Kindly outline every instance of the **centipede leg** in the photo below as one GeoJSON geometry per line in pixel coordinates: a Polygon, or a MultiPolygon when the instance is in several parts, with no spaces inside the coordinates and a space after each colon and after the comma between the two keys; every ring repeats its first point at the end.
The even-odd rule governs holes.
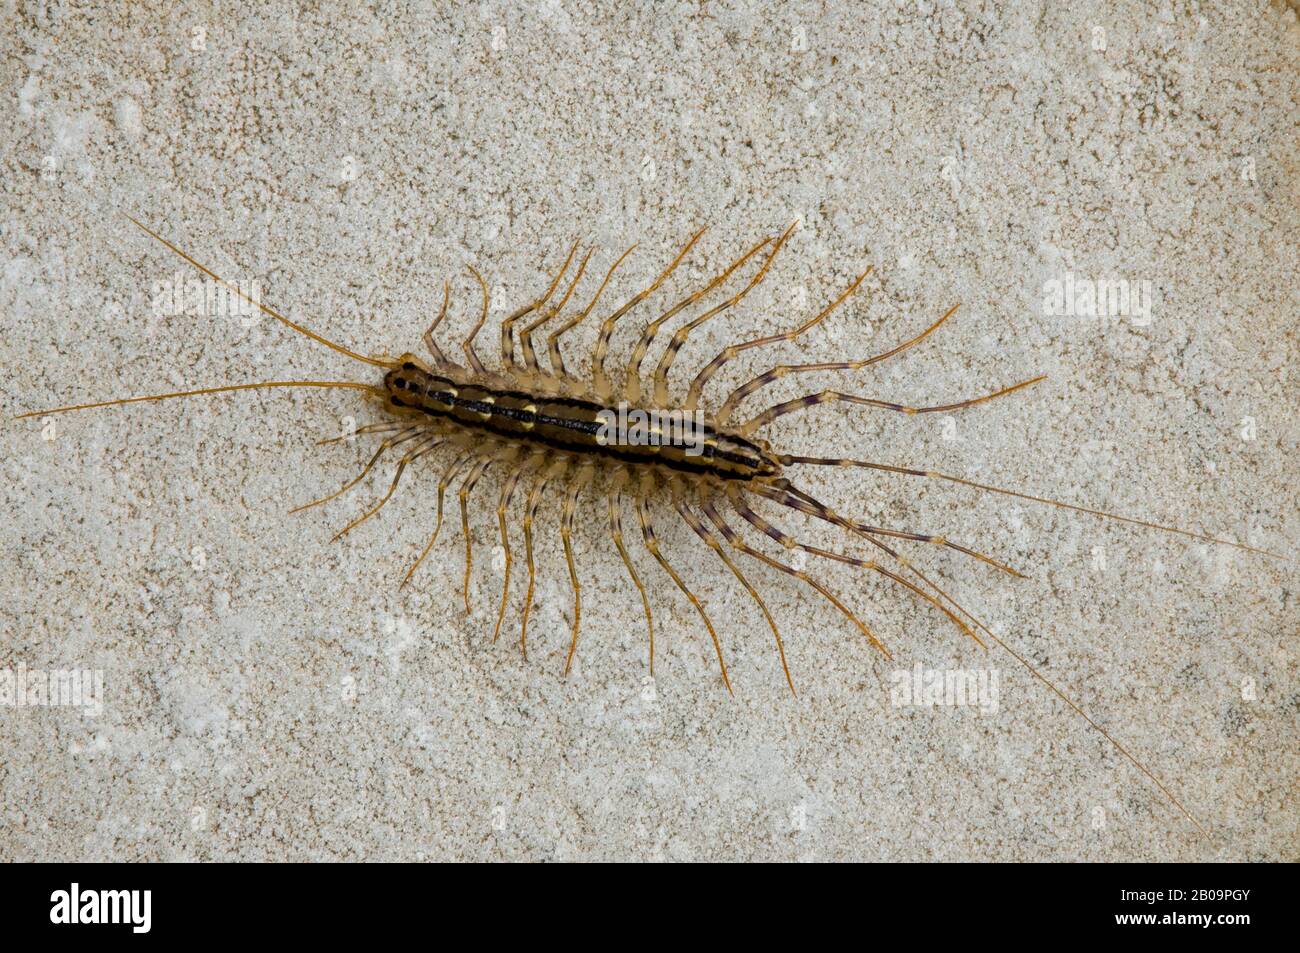
{"type": "Polygon", "coordinates": [[[409,464],[437,447],[441,442],[440,438],[430,437],[425,443],[417,445],[417,448],[409,452],[400,459],[390,487],[376,505],[343,528],[332,538],[331,542],[339,540],[353,529],[373,516],[382,509],[393,495],[402,475],[409,464]]]}
{"type": "Polygon", "coordinates": [[[435,331],[445,318],[448,312],[450,297],[450,281],[444,281],[444,296],[441,308],[437,317],[424,333],[423,340],[431,355],[439,366],[448,366],[453,362],[449,361],[436,342],[433,336],[435,331]]]}
{"type": "Polygon", "coordinates": [[[453,459],[439,482],[437,494],[437,513],[435,529],[425,547],[400,584],[399,589],[405,586],[431,551],[440,533],[443,517],[443,506],[446,489],[454,479],[462,466],[471,456],[470,451],[465,451],[453,459]]]}
{"type": "Polygon", "coordinates": [[[510,576],[513,559],[510,547],[505,517],[516,487],[524,472],[523,468],[519,467],[513,470],[504,482],[500,493],[496,512],[504,555],[504,577],[502,585],[502,596],[492,642],[497,641],[504,618],[508,602],[510,576]]]}
{"type": "Polygon", "coordinates": [[[711,500],[702,505],[702,509],[730,546],[743,553],[803,582],[813,588],[854,624],[872,646],[889,659],[893,659],[891,653],[866,624],[825,586],[807,573],[776,560],[745,542],[717,511],[711,500]]]}
{"type": "Polygon", "coordinates": [[[849,285],[843,293],[809,321],[789,332],[758,338],[725,348],[702,369],[691,382],[684,403],[684,409],[691,411],[696,409],[704,387],[714,374],[737,355],[749,349],[775,343],[793,341],[822,321],[853,293],[872,270],[870,265],[849,285]]]}
{"type": "Polygon", "coordinates": [[[604,367],[610,341],[615,325],[620,318],[655,291],[670,276],[693,246],[705,232],[707,228],[702,228],[691,237],[673,260],[650,286],[645,288],[607,318],[602,324],[592,358],[592,385],[595,391],[605,399],[612,394],[612,386],[604,367]]]}
{"type": "Polygon", "coordinates": [[[562,267],[546,290],[543,296],[525,305],[505,318],[500,327],[501,343],[501,358],[504,366],[508,368],[515,365],[513,337],[513,327],[519,320],[535,310],[542,309],[560,283],[577,249],[576,241],[571,248],[562,267]]]}
{"type": "Polygon", "coordinates": [[[903,352],[922,342],[946,322],[958,309],[959,305],[955,305],[938,320],[921,333],[889,350],[861,360],[834,362],[778,365],[737,387],[718,408],[716,417],[720,424],[725,424],[743,400],[760,389],[791,374],[830,371],[853,371],[878,363],[903,352]]]}
{"type": "Polygon", "coordinates": [[[731,571],[762,611],[774,635],[784,673],[792,695],[797,696],[787,662],[783,641],[778,627],[764,600],[735,563],[726,553],[716,538],[710,533],[699,519],[686,505],[682,500],[677,500],[675,504],[678,511],[690,527],[720,559],[731,571]]]}
{"type": "Polygon", "coordinates": [[[574,603],[571,641],[564,668],[565,677],[569,673],[578,643],[581,613],[580,585],[576,571],[572,548],[572,528],[579,494],[591,481],[595,472],[592,466],[584,466],[576,470],[567,488],[562,514],[561,525],[562,542],[574,597],[574,603]]]}
{"type": "Polygon", "coordinates": [[[922,413],[949,412],[969,408],[1010,394],[1044,380],[1047,375],[1041,375],[1000,389],[992,393],[950,404],[925,407],[915,407],[828,390],[782,402],[765,410],[738,427],[736,431],[747,436],[782,416],[832,402],[844,402],[913,415],[922,413]]]}
{"type": "Polygon", "coordinates": [[[729,693],[734,695],[727,671],[718,635],[703,605],[667,561],[660,549],[645,497],[639,495],[636,500],[636,506],[646,548],[692,604],[703,621],[711,637],[719,663],[723,682],[729,693]]]}
{"type": "Polygon", "coordinates": [[[522,616],[520,646],[523,657],[527,660],[527,630],[535,589],[535,568],[532,530],[542,493],[549,482],[564,471],[567,465],[564,461],[557,461],[541,474],[531,489],[527,499],[523,524],[524,528],[528,580],[522,616]]]}
{"type": "MultiPolygon", "coordinates": [[[[626,369],[625,380],[625,399],[630,404],[638,404],[641,398],[640,370],[644,359],[660,328],[680,312],[702,298],[729,278],[731,274],[758,252],[771,243],[772,239],[768,238],[751,248],[703,287],[689,295],[646,326],[635,347],[626,369]]],[[[667,398],[656,397],[656,402],[662,406],[667,404],[667,398]]]]}
{"type": "Polygon", "coordinates": [[[524,327],[520,333],[520,344],[526,368],[539,373],[540,369],[532,342],[532,334],[540,326],[560,314],[574,292],[584,273],[594,249],[590,248],[581,261],[567,292],[555,306],[547,309],[534,321],[524,327]]]}
{"type": "Polygon", "coordinates": [[[657,366],[654,376],[654,388],[655,400],[663,406],[668,400],[667,382],[670,370],[679,352],[695,329],[709,320],[738,303],[764,280],[777,256],[795,228],[793,223],[775,241],[770,252],[760,268],[747,284],[736,294],[684,325],[675,332],[657,366]]]}
{"type": "Polygon", "coordinates": [[[477,281],[481,289],[482,305],[479,319],[462,343],[462,349],[469,363],[476,373],[480,375],[485,375],[487,370],[474,348],[473,343],[477,335],[487,321],[489,306],[489,293],[487,283],[479,272],[471,265],[466,265],[467,269],[477,281]]]}
{"type": "Polygon", "coordinates": [[[463,593],[466,616],[472,615],[469,599],[469,586],[472,564],[472,538],[469,525],[467,502],[469,495],[483,474],[493,461],[491,457],[484,457],[475,465],[462,483],[458,493],[466,551],[466,555],[463,593]]]}
{"type": "Polygon", "coordinates": [[[633,244],[610,267],[593,297],[585,309],[549,335],[547,342],[552,372],[559,376],[568,376],[562,353],[559,348],[559,340],[561,336],[581,323],[591,313],[617,268],[637,246],[633,244]]]}
{"type": "Polygon", "coordinates": [[[646,590],[629,556],[624,541],[621,515],[623,500],[622,489],[626,482],[628,474],[624,468],[616,472],[608,497],[608,507],[611,532],[614,543],[634,584],[638,591],[642,602],[648,628],[649,652],[649,675],[654,678],[654,629],[650,604],[646,590]]]}
{"type": "Polygon", "coordinates": [[[291,515],[333,500],[340,496],[359,483],[373,468],[385,452],[390,449],[417,437],[426,432],[426,427],[415,426],[404,429],[397,436],[387,439],[381,443],[374,454],[359,474],[334,493],[299,506],[289,511],[291,515]]]}

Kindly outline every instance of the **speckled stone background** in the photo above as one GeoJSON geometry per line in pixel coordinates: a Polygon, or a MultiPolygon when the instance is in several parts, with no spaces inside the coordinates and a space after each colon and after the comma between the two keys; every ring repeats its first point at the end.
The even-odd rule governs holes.
{"type": "MultiPolygon", "coordinates": [[[[6,4],[0,42],[3,178],[0,668],[103,670],[103,710],[0,706],[0,859],[1298,859],[1296,564],[945,484],[861,472],[799,473],[813,493],[880,525],[943,533],[1016,565],[1020,581],[953,553],[911,544],[914,559],[1148,764],[1209,829],[1204,839],[1138,771],[1001,649],[983,650],[888,581],[835,563],[808,563],[892,648],[887,662],[815,593],[754,563],[748,568],[783,628],[799,697],[790,697],[764,619],[728,572],[661,503],[655,510],[666,549],[718,620],[736,693],[728,698],[699,618],[633,538],[657,611],[657,679],[648,679],[642,610],[607,533],[601,496],[585,499],[576,544],[585,597],[576,669],[561,679],[571,608],[552,497],[539,526],[539,592],[528,663],[515,648],[523,579],[516,572],[505,635],[490,642],[500,583],[492,471],[472,499],[474,616],[459,605],[464,549],[456,517],[411,588],[396,585],[429,536],[442,457],[416,469],[383,513],[335,545],[328,538],[387,484],[386,473],[338,503],[287,516],[357,472],[371,443],[314,445],[375,413],[351,391],[243,394],[13,422],[14,413],[81,400],[274,378],[372,379],[372,372],[265,320],[174,314],[156,300],[163,283],[195,275],[123,217],[133,214],[303,323],[373,353],[414,350],[449,277],[455,297],[446,341],[456,342],[477,316],[471,262],[492,282],[494,319],[538,291],[574,237],[597,245],[591,275],[640,242],[606,294],[623,300],[650,280],[699,224],[712,226],[682,270],[615,335],[614,358],[626,357],[638,327],[762,235],[802,222],[763,286],[688,345],[674,387],[725,342],[793,327],[873,262],[864,290],[798,345],[747,354],[726,375],[734,383],[778,360],[849,360],[893,347],[960,301],[959,314],[921,347],[860,373],[788,379],[767,392],[780,399],[829,386],[907,403],[947,403],[1045,372],[1036,388],[965,412],[912,417],[834,404],[769,428],[782,448],[923,466],[1179,525],[1290,555],[1296,548],[1300,28],[1281,2],[1063,4],[601,4],[555,0],[525,5],[211,4],[6,4]],[[998,711],[892,705],[891,673],[915,667],[996,671],[998,711]],[[1047,289],[1068,276],[1151,288],[1150,317],[1045,314],[1047,289]]],[[[862,546],[764,506],[800,537],[866,555],[862,546]]],[[[570,364],[585,369],[592,327],[566,343],[570,364]]]]}

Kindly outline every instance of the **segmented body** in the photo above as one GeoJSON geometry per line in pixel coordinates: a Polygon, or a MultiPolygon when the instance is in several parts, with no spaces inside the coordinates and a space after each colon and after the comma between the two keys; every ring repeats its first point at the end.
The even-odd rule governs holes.
{"type": "Polygon", "coordinates": [[[565,312],[591,259],[588,251],[563,296],[553,300],[576,254],[576,244],[543,294],[502,320],[499,368],[488,369],[473,345],[490,312],[487,283],[471,268],[483,294],[479,321],[461,343],[464,362],[450,359],[434,338],[450,302],[450,284],[445,285],[441,312],[423,337],[431,359],[369,357],[330,341],[252,298],[137,221],[140,228],[225,287],[293,330],[358,362],[385,370],[381,385],[351,381],[271,381],[104,401],[20,415],[25,417],[105,406],[255,389],[329,386],[365,391],[381,402],[385,417],[354,432],[385,435],[364,469],[337,492],[299,507],[298,511],[332,501],[359,484],[388,452],[401,448],[391,483],[379,501],[338,532],[336,539],[379,512],[393,495],[409,465],[441,448],[452,450],[437,487],[437,521],[433,534],[401,584],[408,583],[439,538],[445,493],[456,482],[466,549],[464,599],[468,613],[472,551],[467,500],[489,468],[503,472],[495,512],[506,564],[493,640],[499,636],[508,606],[512,560],[507,514],[518,490],[524,495],[522,523],[528,575],[518,644],[526,656],[528,623],[535,590],[533,525],[548,488],[563,485],[560,530],[574,601],[566,674],[577,650],[581,623],[581,584],[572,549],[572,530],[581,498],[602,476],[610,536],[639,595],[646,615],[650,672],[654,671],[654,625],[650,597],[624,542],[623,512],[634,504],[645,548],[694,607],[713,641],[722,681],[731,690],[721,639],[704,606],[662,551],[650,501],[663,498],[745,589],[768,621],[791,692],[794,686],[777,621],[741,568],[741,561],[760,563],[805,583],[842,613],[871,645],[888,656],[884,645],[851,608],[809,572],[758,549],[747,537],[756,533],[780,547],[873,572],[940,613],[967,637],[997,643],[1108,740],[1191,820],[1196,820],[1159,779],[1037,669],[950,596],[896,548],[900,540],[946,547],[1012,575],[1021,575],[995,559],[936,535],[872,525],[843,516],[790,481],[789,468],[802,465],[854,467],[943,481],[1260,552],[1240,544],[921,469],[867,461],[782,454],[756,433],[780,417],[837,401],[879,410],[910,414],[957,411],[1006,395],[1043,379],[1033,378],[977,398],[930,407],[910,407],[886,400],[824,390],[775,404],[744,420],[733,419],[746,400],[772,383],[801,373],[857,370],[894,357],[922,342],[950,318],[955,307],[917,335],[871,357],[829,363],[779,364],[738,386],[711,412],[702,411],[707,384],[729,361],[747,350],[797,339],[829,316],[864,281],[868,268],[822,310],[789,331],[728,346],[700,369],[679,401],[670,399],[669,372],[693,330],[737,304],[763,280],[794,227],[749,249],[706,284],[688,294],[642,328],[620,386],[606,369],[606,357],[617,322],[660,288],[699,239],[697,231],[657,279],[603,319],[586,378],[565,365],[559,339],[591,315],[616,270],[632,249],[615,260],[584,310],[565,312]],[[609,442],[600,422],[629,408],[701,414],[703,423],[694,447],[672,442],[609,442]],[[876,558],[865,559],[802,543],[753,507],[760,500],[832,526],[869,545],[876,558]],[[656,336],[669,321],[720,289],[756,256],[761,261],[738,289],[677,328],[646,382],[641,369],[656,336]],[[532,340],[539,327],[564,315],[566,319],[547,336],[548,370],[542,367],[532,340]],[[519,332],[517,358],[514,327],[529,317],[519,332]]]}

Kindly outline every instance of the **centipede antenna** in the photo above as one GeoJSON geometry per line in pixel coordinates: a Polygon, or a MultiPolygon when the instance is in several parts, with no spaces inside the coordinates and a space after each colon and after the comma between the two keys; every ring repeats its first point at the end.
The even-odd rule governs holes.
{"type": "Polygon", "coordinates": [[[861,360],[837,362],[777,365],[736,388],[720,406],[715,416],[721,424],[725,424],[743,400],[760,389],[791,374],[827,371],[852,371],[878,363],[905,351],[920,343],[946,322],[961,306],[955,304],[950,310],[923,332],[887,351],[861,360]]]}
{"type": "Polygon", "coordinates": [[[868,469],[910,476],[942,480],[984,491],[1030,501],[1187,537],[1278,559],[1287,559],[1282,554],[1172,526],[1157,523],[1000,487],[980,483],[960,477],[937,472],[849,459],[785,455],[779,458],[784,466],[800,464],[868,469]]]}
{"type": "Polygon", "coordinates": [[[482,305],[479,319],[462,343],[462,349],[466,356],[467,360],[476,373],[480,375],[487,375],[487,370],[474,348],[473,343],[477,335],[487,321],[489,307],[489,290],[486,282],[483,277],[473,265],[466,265],[467,269],[477,281],[481,290],[482,305]]]}
{"type": "Polygon", "coordinates": [[[720,667],[721,675],[729,694],[734,695],[727,671],[718,635],[703,605],[665,558],[660,548],[646,501],[643,496],[637,496],[636,506],[646,548],[688,599],[703,620],[713,642],[720,667]]]}
{"type": "Polygon", "coordinates": [[[760,608],[774,635],[782,667],[792,696],[797,696],[787,662],[783,641],[777,624],[766,604],[757,590],[749,581],[732,559],[728,556],[715,536],[710,533],[696,515],[680,499],[676,501],[676,508],[688,525],[729,569],[760,608]]]}
{"type": "Polygon", "coordinates": [[[707,229],[707,226],[700,229],[690,238],[677,255],[652,284],[645,288],[607,318],[602,324],[592,358],[592,386],[598,394],[607,397],[612,394],[612,386],[604,367],[610,341],[615,325],[620,318],[655,291],[669,277],[707,229]]]}
{"type": "Polygon", "coordinates": [[[917,408],[900,404],[827,390],[782,402],[767,409],[738,427],[738,432],[747,436],[782,416],[831,402],[843,402],[908,414],[947,412],[969,408],[1008,395],[1046,379],[1045,374],[979,397],[950,404],[917,408]]]}
{"type": "Polygon", "coordinates": [[[740,344],[726,347],[707,364],[693,379],[684,402],[684,407],[687,411],[696,409],[704,388],[713,375],[734,357],[747,350],[773,343],[792,342],[822,321],[853,293],[872,270],[870,265],[851,282],[844,292],[813,318],[792,331],[754,339],[740,344]]]}
{"type": "Polygon", "coordinates": [[[309,381],[275,381],[230,385],[108,400],[27,412],[14,416],[14,420],[106,407],[235,392],[240,391],[291,388],[345,389],[366,391],[381,397],[385,391],[373,385],[356,382],[326,381],[309,381]]]}
{"type": "MultiPolygon", "coordinates": [[[[713,278],[708,284],[684,298],[674,306],[646,326],[632,353],[625,371],[625,399],[632,404],[639,402],[641,394],[640,370],[648,350],[661,327],[684,309],[695,303],[729,278],[731,274],[756,253],[771,243],[772,239],[766,238],[734,261],[722,272],[713,278]]],[[[666,405],[666,398],[657,402],[666,405]]]]}
{"type": "Polygon", "coordinates": [[[612,277],[615,271],[637,246],[633,244],[617,259],[609,269],[593,297],[585,309],[548,336],[548,351],[553,373],[564,377],[568,374],[558,342],[561,336],[581,323],[592,311],[612,277]]]}
{"type": "Polygon", "coordinates": [[[250,297],[235,285],[227,281],[132,216],[126,215],[127,219],[147,234],[165,246],[177,255],[246,302],[256,307],[265,314],[293,330],[339,353],[358,361],[380,367],[392,367],[396,362],[362,355],[342,345],[336,343],[296,323],[257,300],[250,297]]]}
{"type": "Polygon", "coordinates": [[[691,332],[707,321],[738,303],[764,280],[777,256],[796,226],[792,224],[776,240],[763,264],[747,284],[735,295],[684,325],[675,332],[657,366],[654,376],[654,392],[656,401],[662,404],[668,403],[668,375],[677,355],[688,339],[691,332]]]}

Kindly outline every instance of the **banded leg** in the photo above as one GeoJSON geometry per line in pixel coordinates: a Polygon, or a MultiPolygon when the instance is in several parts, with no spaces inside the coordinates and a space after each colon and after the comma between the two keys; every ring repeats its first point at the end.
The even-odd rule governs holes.
{"type": "Polygon", "coordinates": [[[514,365],[513,327],[519,320],[535,310],[542,308],[552,295],[562,279],[577,249],[577,242],[575,241],[560,271],[553,280],[542,297],[525,305],[505,318],[502,323],[500,331],[501,337],[501,357],[503,366],[508,368],[514,365]]]}
{"type": "Polygon", "coordinates": [[[468,497],[483,474],[493,461],[491,457],[484,457],[476,463],[462,483],[458,493],[463,533],[465,538],[466,554],[463,594],[466,616],[472,615],[469,599],[469,586],[472,564],[472,538],[469,525],[467,503],[468,497]]]}
{"type": "Polygon", "coordinates": [[[526,640],[528,623],[535,591],[535,569],[532,528],[542,493],[549,482],[562,473],[567,466],[566,461],[557,461],[541,474],[531,489],[527,501],[523,524],[524,528],[528,581],[522,617],[520,645],[523,658],[527,660],[526,640]]]}
{"type": "Polygon", "coordinates": [[[444,281],[444,296],[441,308],[437,317],[424,333],[423,340],[427,348],[434,359],[436,364],[443,367],[449,366],[453,363],[449,361],[436,342],[433,336],[434,332],[446,317],[448,311],[450,298],[450,281],[444,281]]]}
{"type": "Polygon", "coordinates": [[[508,602],[510,574],[512,563],[512,557],[505,518],[506,513],[516,487],[524,472],[523,466],[513,469],[503,485],[500,493],[496,512],[505,560],[502,594],[498,617],[494,631],[493,642],[497,642],[508,602]]]}
{"type": "Polygon", "coordinates": [[[475,372],[481,375],[487,374],[487,370],[474,348],[473,341],[486,322],[489,308],[489,290],[486,282],[480,273],[471,265],[466,265],[467,269],[477,281],[481,289],[482,303],[480,316],[478,321],[464,340],[461,345],[468,361],[475,372]]]}
{"type": "Polygon", "coordinates": [[[1094,516],[1180,535],[1207,542],[1227,546],[1254,553],[1280,558],[1277,554],[1243,544],[1178,528],[1012,490],[980,483],[956,476],[918,469],[849,459],[785,455],[780,460],[786,466],[798,464],[860,468],[909,476],[941,480],[984,491],[1083,513],[1094,516]]]}
{"type": "Polygon", "coordinates": [[[425,547],[400,584],[399,589],[405,586],[431,551],[439,535],[443,519],[443,506],[446,489],[454,479],[463,465],[472,455],[470,451],[465,451],[451,461],[439,483],[437,494],[437,513],[435,529],[425,547]]]}
{"type": "Polygon", "coordinates": [[[316,446],[324,446],[334,444],[363,435],[378,433],[385,433],[403,429],[411,425],[406,422],[398,422],[381,422],[360,426],[350,432],[317,441],[316,446]]]}
{"type": "Polygon", "coordinates": [[[564,674],[567,678],[575,654],[578,641],[581,613],[580,585],[577,575],[573,555],[571,542],[573,521],[579,494],[591,481],[595,473],[594,467],[587,465],[577,469],[567,488],[561,519],[561,535],[574,598],[574,613],[572,625],[571,641],[564,668],[564,674]]]}
{"type": "Polygon", "coordinates": [[[391,448],[406,442],[426,432],[424,427],[415,426],[403,430],[394,437],[384,440],[360,473],[334,493],[299,506],[288,512],[296,513],[333,500],[340,496],[361,481],[373,468],[384,453],[391,448]]]}
{"type": "MultiPolygon", "coordinates": [[[[982,642],[974,631],[930,593],[882,566],[874,560],[865,560],[826,550],[799,542],[766,520],[749,507],[738,493],[728,493],[729,501],[733,508],[744,520],[787,549],[796,549],[819,557],[844,563],[859,568],[871,570],[884,576],[935,607],[949,619],[960,631],[969,636],[982,646],[982,642]]],[[[892,550],[886,550],[893,555],[892,550]]]]}
{"type": "Polygon", "coordinates": [[[717,412],[717,418],[721,424],[725,424],[743,400],[760,389],[790,374],[823,371],[852,371],[881,362],[911,348],[924,340],[946,322],[956,311],[960,305],[955,305],[936,322],[920,334],[887,351],[862,360],[841,362],[777,365],[738,387],[727,397],[717,412]]]}
{"type": "Polygon", "coordinates": [[[1044,380],[1047,375],[1041,375],[979,397],[950,404],[919,408],[828,390],[783,402],[769,408],[742,424],[737,430],[742,434],[748,436],[782,416],[830,402],[844,402],[913,415],[923,413],[948,412],[972,407],[1012,393],[1044,380]]]}
{"type": "Polygon", "coordinates": [[[532,341],[532,334],[539,326],[560,314],[574,292],[584,273],[595,247],[589,249],[581,262],[568,290],[558,304],[545,310],[537,319],[524,327],[520,333],[520,342],[525,364],[529,369],[536,372],[540,371],[532,341]]]}
{"type": "Polygon", "coordinates": [[[880,651],[888,660],[893,656],[867,625],[828,589],[814,578],[805,572],[780,562],[746,543],[718,513],[711,500],[702,505],[702,509],[730,546],[739,551],[807,584],[826,599],[853,623],[873,647],[880,651]]]}
{"type": "Polygon", "coordinates": [[[727,554],[718,541],[705,527],[696,515],[679,499],[675,504],[678,511],[690,527],[725,564],[761,609],[774,635],[784,673],[792,695],[797,696],[787,662],[782,638],[776,623],[765,602],[755,588],[727,554]]]}
{"type": "Polygon", "coordinates": [[[561,336],[581,323],[591,313],[617,268],[637,246],[633,244],[613,263],[587,307],[581,312],[549,335],[547,341],[552,373],[558,376],[567,376],[567,371],[558,343],[561,336]]]}
{"type": "MultiPolygon", "coordinates": [[[[702,288],[685,298],[658,318],[647,325],[633,352],[627,368],[624,391],[626,400],[630,405],[639,403],[641,396],[641,385],[640,374],[641,366],[650,346],[661,327],[683,310],[693,304],[729,278],[731,274],[755,254],[772,242],[769,238],[756,245],[739,258],[702,288]]],[[[666,405],[666,400],[657,399],[659,405],[666,405]]]]}
{"type": "Polygon", "coordinates": [[[343,528],[330,541],[336,542],[356,527],[370,518],[382,509],[392,496],[406,468],[409,464],[437,447],[443,441],[437,437],[429,437],[406,454],[399,460],[397,468],[389,488],[376,505],[343,528]]]}
{"type": "Polygon", "coordinates": [[[608,497],[608,506],[611,534],[617,549],[631,578],[639,593],[647,621],[649,644],[649,672],[652,679],[654,675],[654,631],[651,610],[646,590],[631,561],[624,542],[621,514],[623,501],[622,490],[626,483],[628,476],[627,469],[620,468],[616,473],[608,497]]]}
{"type": "Polygon", "coordinates": [[[770,253],[757,273],[740,292],[684,325],[676,331],[658,364],[654,376],[654,389],[655,399],[661,407],[668,404],[667,379],[672,365],[693,330],[717,315],[727,310],[740,301],[764,280],[773,262],[796,226],[793,222],[776,240],[770,253]]]}
{"type": "Polygon", "coordinates": [[[706,626],[714,645],[720,667],[722,678],[729,693],[734,695],[725,664],[719,638],[708,615],[700,601],[671,566],[661,552],[653,526],[647,503],[644,496],[638,496],[636,502],[638,515],[646,547],[655,559],[668,574],[694,607],[706,626]]]}
{"type": "Polygon", "coordinates": [[[613,389],[604,367],[610,340],[616,323],[625,314],[655,291],[670,276],[693,246],[703,234],[706,228],[702,228],[693,235],[667,267],[652,284],[637,294],[622,307],[609,316],[602,324],[592,359],[592,386],[603,399],[612,395],[613,389]]]}
{"type": "Polygon", "coordinates": [[[713,375],[723,366],[739,354],[749,349],[779,342],[792,342],[826,318],[845,300],[853,293],[872,270],[870,265],[847,288],[844,292],[817,315],[792,331],[755,339],[725,348],[702,369],[691,382],[684,404],[685,410],[696,410],[704,387],[713,375]]]}

